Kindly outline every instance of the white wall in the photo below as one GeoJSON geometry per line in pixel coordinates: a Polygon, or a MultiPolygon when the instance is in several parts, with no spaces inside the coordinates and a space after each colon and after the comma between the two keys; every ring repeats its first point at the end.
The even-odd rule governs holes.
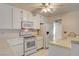
{"type": "Polygon", "coordinates": [[[79,34],[79,11],[75,11],[68,13],[62,16],[63,29],[65,31],[71,32],[75,32],[75,33],[79,34]]]}

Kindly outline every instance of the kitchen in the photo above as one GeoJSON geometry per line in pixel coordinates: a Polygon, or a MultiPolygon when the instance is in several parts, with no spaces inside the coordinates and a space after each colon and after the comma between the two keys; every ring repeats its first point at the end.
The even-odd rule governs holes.
{"type": "Polygon", "coordinates": [[[14,4],[16,3],[6,3],[8,4],[3,3],[5,4],[0,4],[0,56],[54,56],[61,55],[59,56],[66,55],[64,56],[69,55],[67,56],[75,55],[79,55],[78,51],[79,47],[78,45],[79,41],[78,38],[79,40],[79,31],[78,24],[79,20],[78,19],[79,11],[78,6],[79,6],[78,2],[77,4],[71,3],[73,4],[66,4],[54,5],[57,9],[56,13],[53,12],[56,10],[53,10],[52,14],[50,13],[47,14],[45,10],[43,9],[41,14],[40,12],[39,14],[39,10],[41,10],[40,5],[46,6],[46,7],[50,6],[50,4],[49,2],[47,6],[45,3],[40,4],[36,3],[38,4],[28,3],[30,4],[26,3],[18,4],[19,3],[14,4]],[[56,6],[61,6],[57,8],[56,6]],[[71,9],[66,9],[66,8],[70,8],[71,9]],[[39,8],[37,7],[39,4],[39,8]],[[35,6],[35,8],[32,7],[35,6]],[[26,6],[28,7],[25,7],[26,6]],[[45,11],[45,14],[44,12],[45,11]]]}
{"type": "Polygon", "coordinates": [[[0,51],[0,55],[13,55],[15,56],[20,55],[18,56],[25,55],[29,55],[35,52],[36,52],[37,48],[38,50],[41,49],[42,49],[44,44],[43,43],[43,38],[41,34],[43,32],[40,32],[40,23],[42,24],[46,23],[41,19],[47,18],[45,17],[44,17],[38,14],[34,16],[32,13],[23,9],[17,8],[13,6],[11,6],[7,4],[0,4],[0,23],[1,21],[0,26],[0,41],[4,43],[2,43],[0,44],[1,46],[0,51]],[[10,51],[12,52],[9,52],[10,51]]]}

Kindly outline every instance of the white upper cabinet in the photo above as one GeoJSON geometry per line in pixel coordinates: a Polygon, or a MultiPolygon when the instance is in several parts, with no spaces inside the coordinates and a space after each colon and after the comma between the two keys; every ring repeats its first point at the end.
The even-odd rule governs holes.
{"type": "Polygon", "coordinates": [[[23,11],[23,21],[32,21],[32,18],[33,16],[31,12],[24,10],[23,11]]]}
{"type": "Polygon", "coordinates": [[[34,24],[33,22],[33,28],[36,29],[40,29],[40,19],[39,15],[35,15],[37,16],[34,16],[33,20],[34,24]]]}
{"type": "Polygon", "coordinates": [[[0,29],[12,29],[12,7],[9,6],[5,4],[0,4],[0,29]]]}
{"type": "Polygon", "coordinates": [[[31,26],[31,28],[33,28],[33,29],[40,29],[40,22],[43,22],[43,21],[41,21],[43,19],[42,16],[39,15],[37,14],[36,16],[33,16],[32,12],[29,11],[26,11],[26,10],[22,10],[23,9],[16,8],[12,6],[10,6],[6,4],[0,4],[0,29],[21,29],[21,21],[24,22],[24,25],[27,26],[27,24],[28,24],[28,26],[31,26]],[[31,24],[34,24],[31,26],[31,24]],[[28,23],[28,22],[30,22],[28,23]],[[25,22],[24,21],[25,21],[25,22]],[[29,24],[30,24],[30,25],[29,24]]]}
{"type": "Polygon", "coordinates": [[[45,20],[45,17],[41,15],[39,15],[40,23],[45,23],[44,18],[45,20]]]}
{"type": "Polygon", "coordinates": [[[26,28],[39,29],[40,29],[40,16],[39,15],[33,16],[31,12],[23,11],[23,22],[22,20],[23,24],[22,23],[23,26],[22,27],[26,28]]]}
{"type": "Polygon", "coordinates": [[[21,12],[23,13],[22,24],[22,28],[33,28],[33,16],[31,12],[24,10],[21,12]]]}
{"type": "Polygon", "coordinates": [[[13,29],[21,29],[21,25],[22,15],[22,9],[17,8],[13,8],[13,29]]]}

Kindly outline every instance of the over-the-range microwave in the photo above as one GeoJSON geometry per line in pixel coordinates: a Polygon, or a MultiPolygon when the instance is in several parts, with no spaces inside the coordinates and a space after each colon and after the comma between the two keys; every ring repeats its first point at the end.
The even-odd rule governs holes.
{"type": "Polygon", "coordinates": [[[22,28],[33,28],[33,22],[31,21],[22,21],[22,28]]]}

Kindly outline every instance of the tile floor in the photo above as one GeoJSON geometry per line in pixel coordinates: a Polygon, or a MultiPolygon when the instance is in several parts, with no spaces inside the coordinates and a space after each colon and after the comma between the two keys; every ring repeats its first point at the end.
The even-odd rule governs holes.
{"type": "Polygon", "coordinates": [[[35,53],[29,56],[48,56],[48,49],[42,49],[40,50],[39,50],[35,53]]]}

